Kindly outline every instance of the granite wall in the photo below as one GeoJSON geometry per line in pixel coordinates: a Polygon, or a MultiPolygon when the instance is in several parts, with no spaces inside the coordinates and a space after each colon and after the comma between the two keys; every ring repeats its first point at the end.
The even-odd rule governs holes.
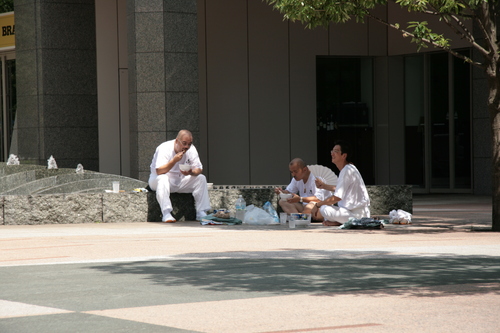
{"type": "Polygon", "coordinates": [[[10,152],[17,154],[23,163],[46,164],[47,159],[52,155],[57,159],[58,166],[74,168],[81,162],[88,170],[98,171],[97,96],[96,82],[95,15],[94,0],[61,0],[55,1],[15,0],[16,35],[16,60],[17,110],[13,141],[19,144],[10,152]]]}
{"type": "Polygon", "coordinates": [[[131,151],[131,177],[146,181],[149,176],[149,166],[156,147],[166,140],[175,138],[179,130],[186,128],[193,132],[195,143],[199,139],[198,82],[197,0],[127,0],[129,79],[129,99],[131,131],[130,135],[131,151]]]}
{"type": "MultiPolygon", "coordinates": [[[[12,225],[21,224],[103,223],[131,222],[161,222],[161,212],[155,196],[155,192],[137,192],[128,191],[124,193],[81,193],[30,195],[12,195],[0,196],[0,224],[12,225]]],[[[219,186],[209,191],[212,208],[222,208],[233,209],[236,200],[241,193],[248,205],[252,204],[261,208],[265,202],[270,201],[277,211],[278,196],[274,192],[274,186],[259,187],[253,186],[244,188],[233,186],[219,186]]],[[[402,185],[367,186],[368,191],[371,198],[371,215],[388,215],[392,209],[401,209],[412,213],[412,195],[411,186],[402,185]]],[[[174,193],[171,197],[174,209],[173,214],[178,221],[195,221],[194,201],[191,194],[174,193]]]]}

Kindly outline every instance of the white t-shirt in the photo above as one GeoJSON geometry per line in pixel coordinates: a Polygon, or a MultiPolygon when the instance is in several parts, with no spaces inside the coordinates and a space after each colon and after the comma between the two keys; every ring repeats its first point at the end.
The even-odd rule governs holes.
{"type": "MultiPolygon", "coordinates": [[[[150,166],[151,175],[157,176],[156,169],[168,163],[176,154],[174,148],[175,140],[171,140],[163,143],[158,146],[153,157],[152,162],[150,166]]],[[[179,164],[190,164],[192,168],[196,168],[203,169],[198,153],[194,145],[192,145],[186,152],[183,156],[180,161],[175,164],[168,173],[180,178],[185,177],[180,171],[179,164]]]]}
{"type": "Polygon", "coordinates": [[[311,172],[306,183],[302,180],[298,181],[293,178],[287,188],[285,189],[291,193],[296,193],[302,197],[308,197],[315,196],[321,201],[325,199],[324,191],[316,187],[315,180],[316,178],[311,172]]]}
{"type": "Polygon", "coordinates": [[[340,171],[334,195],[342,200],[338,202],[338,206],[351,210],[364,207],[368,207],[370,204],[369,196],[365,185],[361,175],[356,167],[352,164],[348,164],[340,171]]]}

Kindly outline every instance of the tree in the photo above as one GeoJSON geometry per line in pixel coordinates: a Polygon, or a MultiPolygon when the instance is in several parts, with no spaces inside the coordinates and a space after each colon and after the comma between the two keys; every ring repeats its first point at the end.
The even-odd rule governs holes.
{"type": "Polygon", "coordinates": [[[487,105],[491,123],[492,135],[492,172],[493,196],[492,229],[500,232],[500,52],[500,44],[497,33],[497,26],[500,15],[500,4],[497,0],[264,0],[283,14],[285,19],[302,22],[309,28],[320,26],[328,27],[330,23],[343,23],[351,19],[355,19],[359,22],[364,22],[367,18],[372,19],[400,32],[405,37],[411,37],[413,42],[417,44],[418,49],[431,46],[446,51],[483,70],[486,76],[489,91],[487,105]],[[454,51],[450,45],[451,40],[433,31],[429,26],[427,21],[414,21],[405,23],[406,29],[401,23],[388,21],[372,14],[372,9],[376,6],[387,5],[389,1],[396,3],[408,11],[439,19],[439,24],[448,28],[461,39],[466,40],[481,56],[481,60],[470,58],[454,51]],[[474,28],[472,32],[468,27],[468,21],[473,23],[474,28]]]}
{"type": "Polygon", "coordinates": [[[10,12],[14,10],[14,7],[13,0],[0,0],[0,13],[10,12]]]}

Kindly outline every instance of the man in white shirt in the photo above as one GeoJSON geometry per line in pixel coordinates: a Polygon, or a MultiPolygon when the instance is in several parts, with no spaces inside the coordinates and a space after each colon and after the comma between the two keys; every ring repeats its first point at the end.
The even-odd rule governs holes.
{"type": "MultiPolygon", "coordinates": [[[[322,190],[317,189],[315,182],[316,178],[311,172],[303,160],[299,158],[294,158],[289,164],[289,169],[292,176],[292,180],[285,190],[278,188],[274,189],[276,193],[289,193],[294,195],[288,199],[280,199],[279,204],[283,210],[285,212],[289,214],[298,213],[310,214],[315,202],[320,201],[324,199],[322,190]]],[[[323,221],[322,220],[315,220],[317,221],[323,221]]]]}
{"type": "MultiPolygon", "coordinates": [[[[331,151],[332,161],[340,171],[336,187],[335,186],[333,196],[316,203],[313,209],[313,215],[317,218],[324,218],[323,224],[329,226],[338,226],[348,221],[351,217],[355,218],[370,217],[370,212],[369,208],[370,202],[369,196],[363,180],[357,168],[350,162],[349,149],[349,145],[343,141],[337,141],[334,146],[333,150],[331,151]]],[[[316,187],[328,190],[334,188],[317,180],[316,187]]]]}
{"type": "Polygon", "coordinates": [[[197,150],[192,144],[193,140],[192,133],[187,130],[180,130],[175,140],[166,141],[157,147],[150,168],[151,174],[148,182],[151,189],[156,191],[156,197],[161,209],[163,222],[176,222],[176,219],[171,215],[172,207],[170,199],[170,193],[192,193],[195,201],[195,206],[197,214],[197,221],[207,215],[206,211],[211,209],[206,178],[202,173],[203,169],[197,150]],[[180,170],[180,164],[187,164],[192,167],[187,171],[180,170]]]}

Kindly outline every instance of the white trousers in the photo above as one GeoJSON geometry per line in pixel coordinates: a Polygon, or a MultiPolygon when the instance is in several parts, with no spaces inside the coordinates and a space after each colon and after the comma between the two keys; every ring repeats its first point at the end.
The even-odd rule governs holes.
{"type": "Polygon", "coordinates": [[[344,223],[348,221],[350,217],[358,219],[364,217],[370,217],[370,212],[369,207],[363,207],[352,210],[349,210],[345,208],[336,206],[330,206],[326,205],[320,207],[320,212],[324,219],[325,220],[333,222],[335,221],[340,223],[344,223]]]}
{"type": "Polygon", "coordinates": [[[156,191],[156,197],[161,209],[164,221],[171,216],[172,207],[170,197],[170,193],[192,193],[195,201],[195,205],[197,216],[211,209],[206,178],[202,173],[196,176],[185,176],[179,179],[174,176],[170,176],[168,173],[156,176],[152,174],[148,182],[151,189],[156,191]]]}

